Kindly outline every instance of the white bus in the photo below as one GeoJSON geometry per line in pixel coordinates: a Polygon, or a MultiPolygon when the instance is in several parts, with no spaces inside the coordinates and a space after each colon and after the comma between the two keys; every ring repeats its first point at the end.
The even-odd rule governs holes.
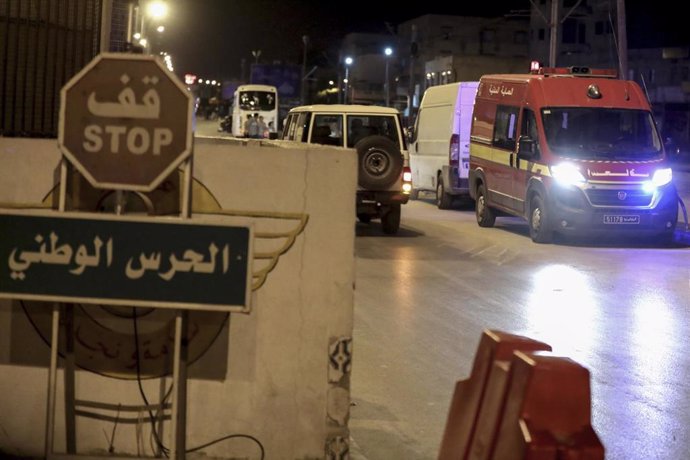
{"type": "Polygon", "coordinates": [[[244,127],[248,116],[256,114],[263,116],[264,122],[267,126],[271,137],[275,137],[277,132],[279,119],[278,92],[276,86],[253,84],[239,86],[234,94],[232,116],[232,135],[238,137],[245,137],[244,127]]]}

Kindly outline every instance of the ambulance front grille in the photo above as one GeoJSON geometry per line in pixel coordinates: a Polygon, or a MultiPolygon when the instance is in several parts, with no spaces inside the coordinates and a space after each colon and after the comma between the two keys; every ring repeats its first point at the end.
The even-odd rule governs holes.
{"type": "Polygon", "coordinates": [[[648,193],[640,189],[636,190],[604,189],[590,189],[586,191],[589,201],[595,206],[625,206],[638,207],[649,206],[653,198],[653,194],[648,193]]]}

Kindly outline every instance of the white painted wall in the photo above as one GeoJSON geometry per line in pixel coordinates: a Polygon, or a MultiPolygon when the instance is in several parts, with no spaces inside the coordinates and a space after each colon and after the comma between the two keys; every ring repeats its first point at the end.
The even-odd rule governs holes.
{"type": "MultiPolygon", "coordinates": [[[[240,143],[217,139],[196,139],[194,176],[226,210],[308,213],[309,222],[259,290],[255,291],[251,314],[232,314],[227,328],[205,356],[189,367],[187,445],[188,449],[230,434],[248,434],[260,440],[269,459],[324,458],[327,439],[340,436],[348,440],[349,374],[340,375],[328,364],[329,343],[341,337],[351,338],[353,325],[356,158],[354,151],[327,147],[310,148],[303,144],[288,147],[261,146],[259,142],[240,143]],[[193,376],[215,367],[228,369],[219,380],[193,376]]],[[[16,301],[0,300],[0,453],[39,456],[43,454],[49,349],[39,336],[16,301]],[[32,354],[35,362],[28,364],[16,356],[32,354]]],[[[60,157],[55,140],[0,139],[0,207],[9,203],[39,203],[55,185],[60,157]]],[[[76,398],[119,404],[143,404],[135,382],[113,379],[82,371],[77,371],[76,398]]],[[[78,418],[77,443],[79,453],[106,453],[114,423],[78,418]]],[[[151,455],[148,425],[117,426],[114,444],[116,454],[151,455]]],[[[221,458],[259,458],[259,448],[248,439],[231,439],[202,450],[205,455],[221,458]]],[[[61,384],[58,389],[57,452],[65,448],[61,384]]],[[[144,380],[144,388],[149,399],[157,399],[170,380],[144,380]]],[[[272,231],[286,224],[267,220],[255,224],[255,231],[272,231]]],[[[165,423],[165,440],[170,446],[169,425],[165,423]]]]}

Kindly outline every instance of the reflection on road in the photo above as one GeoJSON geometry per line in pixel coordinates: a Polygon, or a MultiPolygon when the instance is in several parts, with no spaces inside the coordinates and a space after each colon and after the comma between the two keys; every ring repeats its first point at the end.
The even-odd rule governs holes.
{"type": "Polygon", "coordinates": [[[568,265],[555,264],[546,266],[535,273],[532,279],[531,295],[526,306],[528,320],[534,333],[552,346],[555,354],[575,358],[584,349],[591,349],[597,339],[599,327],[602,323],[599,310],[600,308],[594,295],[588,275],[568,265]]]}

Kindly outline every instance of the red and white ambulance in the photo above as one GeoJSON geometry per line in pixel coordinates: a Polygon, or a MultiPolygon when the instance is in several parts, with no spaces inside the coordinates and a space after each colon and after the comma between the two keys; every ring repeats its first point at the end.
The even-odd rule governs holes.
{"type": "Polygon", "coordinates": [[[583,67],[533,69],[532,73],[521,75],[486,75],[481,78],[474,107],[471,132],[469,185],[471,195],[476,201],[476,219],[481,227],[493,227],[497,215],[506,214],[524,217],[528,222],[532,240],[539,243],[550,242],[555,231],[565,235],[584,234],[612,234],[649,235],[668,240],[672,238],[678,215],[678,199],[661,140],[647,98],[635,82],[616,79],[614,71],[596,70],[583,67]]]}

